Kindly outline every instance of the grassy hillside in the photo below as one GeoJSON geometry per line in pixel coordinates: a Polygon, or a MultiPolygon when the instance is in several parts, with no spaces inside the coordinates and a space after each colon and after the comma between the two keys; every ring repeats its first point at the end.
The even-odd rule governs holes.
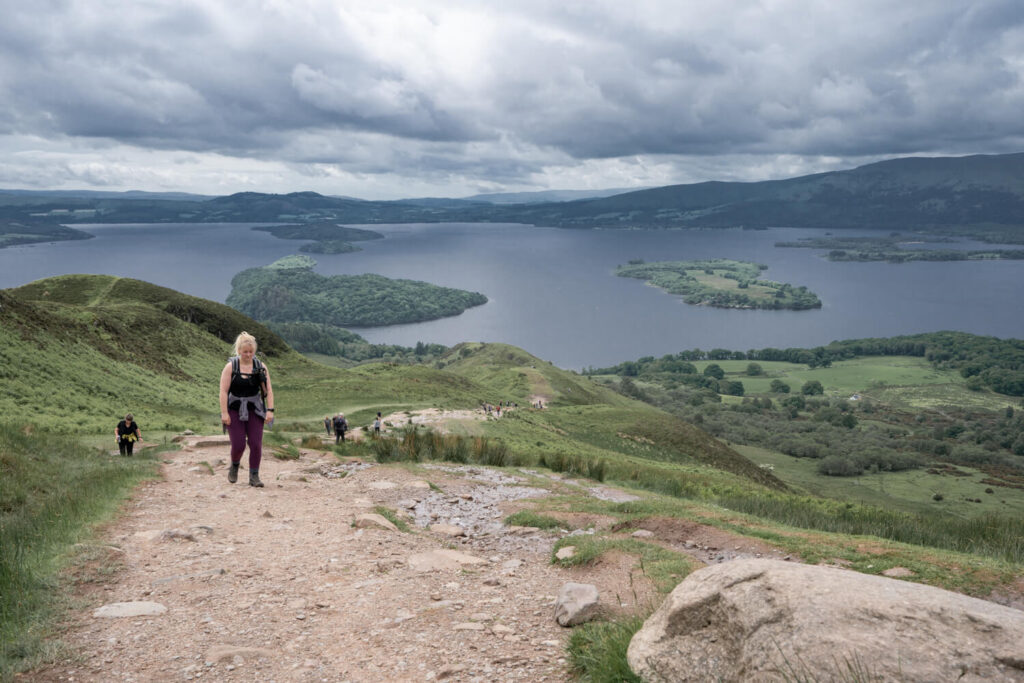
{"type": "Polygon", "coordinates": [[[708,482],[736,484],[725,472],[770,488],[786,488],[780,481],[700,429],[631,398],[627,398],[580,375],[556,367],[517,348],[499,343],[468,343],[455,346],[444,360],[448,372],[470,379],[488,392],[487,402],[512,401],[525,408],[539,398],[546,409],[515,410],[502,419],[487,423],[486,433],[504,438],[522,457],[555,465],[577,459],[579,470],[585,472],[587,463],[606,461],[607,478],[627,482],[648,481],[650,485],[676,478],[675,465],[687,465],[689,476],[708,482]],[[654,463],[673,463],[669,468],[654,463]]]}
{"type": "Polygon", "coordinates": [[[17,289],[0,291],[0,366],[6,390],[0,396],[0,413],[9,419],[30,421],[53,431],[90,435],[111,433],[118,417],[133,411],[147,438],[188,429],[200,432],[219,429],[217,394],[219,374],[231,352],[230,343],[241,329],[254,333],[269,367],[278,401],[278,417],[282,422],[311,421],[345,407],[362,419],[388,407],[471,406],[478,400],[474,386],[461,378],[422,366],[398,368],[379,364],[347,372],[317,364],[289,349],[282,340],[262,325],[226,306],[135,280],[108,276],[72,275],[41,280],[17,289]]]}

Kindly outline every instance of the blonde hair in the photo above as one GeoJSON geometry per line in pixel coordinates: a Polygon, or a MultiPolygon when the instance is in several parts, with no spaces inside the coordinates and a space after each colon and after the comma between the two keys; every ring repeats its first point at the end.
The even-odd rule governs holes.
{"type": "Polygon", "coordinates": [[[240,350],[243,346],[252,345],[254,353],[258,348],[256,338],[246,331],[242,331],[237,337],[234,343],[234,355],[240,355],[240,350]]]}

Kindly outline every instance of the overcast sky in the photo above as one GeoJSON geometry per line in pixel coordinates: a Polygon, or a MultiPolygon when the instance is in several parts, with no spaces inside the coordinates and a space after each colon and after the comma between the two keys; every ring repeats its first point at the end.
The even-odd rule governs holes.
{"type": "Polygon", "coordinates": [[[1024,4],[1017,0],[422,0],[0,0],[0,188],[183,191],[202,193],[313,191],[375,199],[421,196],[465,196],[480,192],[650,186],[709,180],[761,180],[850,167],[893,156],[1024,152],[1024,4]]]}

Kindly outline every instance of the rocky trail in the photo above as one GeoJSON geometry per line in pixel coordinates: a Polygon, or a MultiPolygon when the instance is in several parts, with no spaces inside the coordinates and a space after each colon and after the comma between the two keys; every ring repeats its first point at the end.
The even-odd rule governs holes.
{"type": "MultiPolygon", "coordinates": [[[[614,500],[632,499],[628,493],[597,484],[529,470],[504,470],[446,464],[406,466],[339,461],[332,453],[303,449],[298,460],[281,461],[265,454],[260,474],[267,488],[249,488],[245,462],[237,484],[227,483],[228,444],[226,437],[187,436],[178,452],[163,455],[162,479],[142,486],[128,503],[124,514],[105,531],[103,543],[82,554],[91,560],[75,570],[80,607],[61,636],[73,656],[54,667],[24,676],[37,681],[562,681],[571,678],[564,649],[570,632],[554,619],[556,595],[567,581],[594,584],[605,610],[633,611],[658,599],[634,557],[608,555],[588,567],[563,568],[550,563],[552,544],[570,531],[509,527],[502,520],[535,498],[569,491],[614,500]],[[397,530],[373,510],[385,506],[407,521],[408,531],[397,530]]],[[[642,535],[710,563],[741,557],[778,557],[776,550],[699,525],[664,525],[652,520],[643,530],[624,529],[619,533],[642,535]]],[[[564,513],[567,525],[612,531],[614,519],[564,513]]]]}

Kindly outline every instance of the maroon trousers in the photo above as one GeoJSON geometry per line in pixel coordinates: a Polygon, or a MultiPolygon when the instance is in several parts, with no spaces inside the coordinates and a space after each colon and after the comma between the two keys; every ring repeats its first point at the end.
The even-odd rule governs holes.
{"type": "Polygon", "coordinates": [[[258,471],[261,463],[262,447],[262,439],[264,427],[264,419],[257,416],[253,410],[249,410],[249,418],[246,422],[241,421],[237,410],[229,410],[230,422],[228,429],[231,446],[231,464],[239,464],[248,442],[249,450],[249,469],[258,471]]]}

